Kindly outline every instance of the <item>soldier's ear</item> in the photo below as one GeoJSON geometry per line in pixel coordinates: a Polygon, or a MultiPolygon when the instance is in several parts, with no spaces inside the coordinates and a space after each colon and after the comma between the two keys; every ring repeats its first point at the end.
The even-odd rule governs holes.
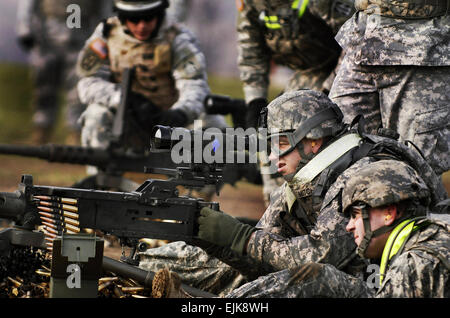
{"type": "Polygon", "coordinates": [[[388,206],[387,206],[384,212],[384,222],[385,226],[389,226],[390,225],[398,218],[398,214],[397,205],[393,204],[388,206]]]}
{"type": "Polygon", "coordinates": [[[321,147],[323,143],[323,138],[318,138],[320,139],[311,140],[311,149],[314,154],[316,154],[318,152],[321,147]]]}

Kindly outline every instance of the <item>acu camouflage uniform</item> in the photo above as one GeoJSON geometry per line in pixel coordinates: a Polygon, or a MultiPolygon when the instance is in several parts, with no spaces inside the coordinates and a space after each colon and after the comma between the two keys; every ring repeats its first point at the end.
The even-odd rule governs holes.
{"type": "Polygon", "coordinates": [[[242,286],[226,296],[231,298],[254,297],[298,298],[325,297],[343,298],[374,297],[380,298],[391,297],[397,298],[402,297],[416,298],[421,297],[429,297],[434,298],[438,297],[449,298],[450,294],[449,272],[450,266],[449,262],[450,256],[450,224],[435,220],[421,220],[417,225],[430,221],[430,225],[424,227],[414,233],[407,241],[403,252],[395,257],[391,263],[381,286],[378,290],[372,280],[367,281],[340,271],[332,265],[328,264],[309,263],[297,268],[283,270],[260,278],[242,286]]]}
{"type": "MultiPolygon", "coordinates": [[[[114,115],[122,97],[121,82],[124,68],[136,67],[135,75],[132,79],[132,92],[141,94],[161,109],[180,109],[187,117],[188,123],[192,123],[196,118],[204,119],[206,127],[226,127],[224,117],[216,115],[204,116],[203,101],[209,91],[205,69],[205,58],[192,34],[186,28],[164,22],[156,37],[148,41],[140,41],[133,37],[130,32],[120,21],[117,17],[110,17],[106,23],[101,23],[87,42],[79,56],[77,70],[82,78],[78,84],[78,91],[81,100],[89,105],[80,118],[82,126],[82,144],[86,146],[105,148],[109,145],[114,115]],[[92,52],[92,46],[96,43],[103,43],[105,55],[103,60],[96,57],[92,52]]],[[[134,125],[135,129],[126,140],[135,151],[142,151],[148,147],[148,139],[144,131],[138,129],[138,125],[134,125]]],[[[158,123],[148,123],[149,127],[158,123]]]]}
{"type": "Polygon", "coordinates": [[[29,38],[34,42],[30,54],[30,62],[33,68],[34,88],[33,104],[35,112],[33,118],[33,125],[47,130],[53,127],[57,117],[59,88],[67,89],[67,122],[71,129],[79,131],[78,120],[85,107],[79,100],[76,88],[78,79],[76,75],[75,68],[77,57],[84,43],[100,20],[107,15],[108,10],[111,6],[110,1],[102,0],[20,0],[18,8],[17,35],[21,38],[29,38]],[[81,28],[69,28],[66,22],[73,11],[67,12],[68,6],[72,4],[80,6],[81,22],[81,28]]]}
{"type": "MultiPolygon", "coordinates": [[[[255,279],[259,276],[286,269],[295,269],[302,264],[313,262],[329,263],[353,275],[360,275],[365,264],[355,258],[356,245],[351,234],[345,231],[346,219],[339,212],[340,194],[346,180],[358,169],[376,160],[372,157],[365,157],[352,164],[351,157],[357,157],[359,139],[356,145],[350,141],[348,151],[338,158],[334,155],[334,162],[309,181],[299,178],[304,175],[299,170],[298,178],[294,178],[275,191],[271,197],[271,203],[256,227],[257,231],[250,237],[245,256],[237,256],[222,250],[210,252],[210,256],[197,248],[189,247],[183,243],[172,243],[161,248],[149,250],[141,255],[141,267],[148,270],[156,271],[168,265],[169,269],[178,273],[184,282],[198,288],[218,286],[228,279],[227,288],[220,290],[219,296],[226,295],[233,287],[255,279]],[[189,248],[193,250],[200,256],[198,262],[187,262],[189,248]],[[237,274],[237,269],[242,275],[233,280],[226,272],[231,271],[237,274]],[[196,279],[188,272],[194,268],[203,270],[195,271],[196,279]],[[170,258],[164,256],[166,248],[172,253],[170,258]],[[206,284],[207,279],[213,279],[217,282],[206,284]],[[224,263],[228,264],[233,267],[227,267],[224,263]],[[180,251],[175,253],[178,246],[180,251]],[[219,263],[216,258],[222,259],[219,263]]],[[[379,136],[370,136],[374,153],[378,153],[374,144],[390,149],[391,152],[415,162],[415,166],[426,175],[429,184],[436,188],[436,197],[445,198],[445,190],[432,170],[417,153],[400,144],[395,140],[379,136]]],[[[294,92],[285,94],[272,102],[272,110],[268,115],[268,125],[273,120],[273,125],[282,120],[290,121],[298,110],[297,105],[286,103],[291,97],[302,93],[294,92]],[[289,109],[282,108],[283,104],[293,107],[289,109]],[[282,101],[281,105],[275,101],[282,101]]],[[[343,130],[342,134],[333,139],[338,143],[325,146],[322,152],[328,156],[336,151],[336,144],[340,148],[347,144],[349,136],[353,138],[355,133],[343,130]]],[[[262,289],[269,287],[272,274],[258,280],[262,289]]],[[[302,101],[303,107],[310,107],[312,113],[317,112],[314,100],[309,103],[302,101]]],[[[312,166],[316,163],[312,160],[312,166]]]]}
{"type": "MultiPolygon", "coordinates": [[[[385,246],[381,263],[382,280],[369,278],[365,280],[346,274],[330,264],[307,263],[297,268],[291,268],[259,278],[230,293],[227,297],[450,297],[450,286],[448,280],[450,265],[450,225],[445,222],[427,219],[425,217],[413,218],[427,211],[424,206],[417,206],[392,227],[390,236],[385,246]],[[377,291],[375,286],[381,286],[377,291]]],[[[347,180],[342,196],[342,209],[346,209],[356,201],[363,202],[375,207],[402,201],[408,198],[427,198],[429,194],[427,187],[414,169],[404,163],[390,160],[380,160],[373,164],[356,170],[354,176],[347,180]]]]}
{"type": "Polygon", "coordinates": [[[316,0],[304,1],[282,0],[245,0],[239,16],[238,29],[238,62],[241,80],[243,81],[245,97],[247,103],[257,98],[267,98],[267,90],[269,83],[270,64],[271,60],[280,65],[287,66],[296,72],[285,91],[307,88],[317,90],[323,90],[324,81],[331,75],[336,66],[341,50],[334,37],[339,28],[352,14],[353,1],[342,1],[316,0]]]}
{"type": "MultiPolygon", "coordinates": [[[[353,0],[249,0],[244,0],[239,16],[238,27],[238,65],[246,102],[261,98],[267,99],[271,62],[291,68],[294,72],[285,88],[286,92],[304,88],[308,88],[320,91],[328,92],[334,79],[341,50],[334,37],[340,27],[353,13],[353,0]]],[[[268,169],[268,158],[261,157],[262,166],[261,170],[263,181],[263,193],[267,207],[270,193],[283,183],[282,178],[273,178],[268,169]]]]}
{"type": "Polygon", "coordinates": [[[450,94],[448,87],[450,80],[450,17],[448,13],[448,0],[439,0],[430,4],[420,1],[357,0],[355,4],[357,11],[341,28],[336,38],[346,53],[330,92],[330,98],[342,108],[347,120],[351,120],[357,114],[363,114],[368,120],[371,130],[380,126],[397,131],[403,140],[409,140],[419,147],[438,175],[450,169],[450,158],[449,154],[450,142],[449,122],[450,112],[450,94]]]}
{"type": "MultiPolygon", "coordinates": [[[[275,269],[294,268],[299,265],[314,259],[340,267],[351,258],[355,246],[352,237],[345,232],[346,221],[339,213],[340,192],[346,181],[358,169],[381,158],[388,158],[392,157],[409,162],[421,173],[434,190],[433,198],[437,203],[447,196],[442,183],[424,159],[415,151],[393,139],[381,136],[368,135],[361,131],[356,131],[350,127],[350,131],[344,129],[323,146],[320,152],[295,174],[293,179],[288,181],[271,199],[278,202],[279,210],[272,216],[263,216],[262,220],[267,228],[275,220],[275,224],[281,224],[283,217],[289,216],[292,224],[294,215],[297,219],[298,237],[285,237],[263,231],[253,233],[247,245],[247,253],[260,262],[269,264],[275,269]]],[[[301,112],[313,114],[319,112],[315,100],[311,97],[311,101],[299,99],[294,102],[292,97],[302,95],[301,91],[284,94],[269,105],[267,124],[270,131],[274,127],[283,127],[287,130],[292,130],[297,127],[289,127],[287,123],[293,122],[300,112],[297,107],[303,107],[301,112]]],[[[310,139],[320,135],[314,128],[305,136],[310,139]]],[[[325,122],[321,129],[333,128],[329,123],[325,122]]],[[[332,104],[327,97],[323,95],[322,104],[327,100],[332,104]]]]}

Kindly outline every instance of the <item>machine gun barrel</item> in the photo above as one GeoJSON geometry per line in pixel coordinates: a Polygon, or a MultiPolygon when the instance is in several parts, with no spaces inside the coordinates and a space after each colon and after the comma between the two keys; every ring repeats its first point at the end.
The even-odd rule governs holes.
{"type": "MultiPolygon", "coordinates": [[[[155,274],[153,272],[147,271],[120,261],[115,260],[105,256],[103,258],[103,269],[107,271],[112,272],[116,274],[124,277],[128,277],[137,281],[145,286],[151,287],[153,278],[155,274]]],[[[195,297],[202,297],[206,298],[217,297],[217,296],[208,292],[198,289],[192,287],[188,285],[182,284],[181,287],[187,292],[191,295],[195,297]]]]}
{"type": "Polygon", "coordinates": [[[39,146],[18,145],[0,144],[0,154],[21,156],[37,158],[53,162],[72,164],[97,166],[102,171],[113,173],[136,172],[143,173],[146,166],[151,167],[157,167],[176,168],[170,159],[170,153],[164,153],[138,154],[127,153],[120,149],[103,150],[103,149],[78,146],[50,144],[39,146]]]}
{"type": "Polygon", "coordinates": [[[89,164],[102,166],[111,158],[106,151],[100,149],[76,146],[51,144],[39,146],[18,145],[0,144],[0,154],[24,156],[27,157],[32,157],[47,160],[51,162],[56,162],[78,164],[89,164]]]}

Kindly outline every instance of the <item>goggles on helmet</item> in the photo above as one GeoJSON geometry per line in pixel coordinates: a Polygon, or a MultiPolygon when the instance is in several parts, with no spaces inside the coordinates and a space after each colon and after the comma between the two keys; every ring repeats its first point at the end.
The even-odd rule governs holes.
{"type": "MultiPolygon", "coordinates": [[[[333,106],[321,111],[313,116],[309,118],[303,123],[296,130],[284,131],[270,134],[267,138],[271,146],[270,151],[277,155],[279,157],[286,155],[293,151],[297,146],[307,135],[311,130],[320,125],[325,121],[335,119],[341,122],[342,118],[342,114],[340,110],[333,106]],[[286,137],[289,147],[283,147],[282,146],[280,150],[280,137],[284,137],[286,137]]],[[[332,128],[323,128],[324,132],[324,136],[328,136],[333,134],[332,128]]],[[[284,138],[281,140],[285,140],[284,138]]]]}

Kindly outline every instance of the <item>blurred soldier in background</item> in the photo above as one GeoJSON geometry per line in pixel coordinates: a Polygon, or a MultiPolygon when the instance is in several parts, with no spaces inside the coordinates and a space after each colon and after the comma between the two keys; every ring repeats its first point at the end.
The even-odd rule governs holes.
{"type": "MultiPolygon", "coordinates": [[[[307,88],[328,93],[335,75],[341,50],[334,37],[340,27],[353,14],[353,0],[312,0],[308,1],[292,0],[238,0],[238,10],[240,11],[238,23],[238,64],[247,106],[247,127],[257,127],[260,110],[267,105],[267,98],[271,63],[285,66],[295,71],[284,90],[291,91],[303,88],[307,88]]],[[[261,171],[264,184],[263,190],[266,206],[269,202],[269,195],[278,186],[282,184],[283,180],[270,175],[266,158],[261,157],[263,165],[261,171]]]]}
{"type": "MultiPolygon", "coordinates": [[[[81,78],[78,84],[78,90],[81,101],[89,105],[79,120],[82,126],[82,146],[108,148],[111,142],[111,134],[116,111],[122,98],[121,84],[125,68],[134,68],[135,72],[132,78],[131,95],[128,106],[132,115],[127,118],[128,124],[131,128],[126,132],[124,147],[136,152],[142,153],[148,150],[151,130],[155,124],[177,127],[189,126],[197,119],[203,119],[202,127],[214,127],[223,128],[227,127],[224,117],[219,115],[205,115],[203,102],[209,91],[207,80],[205,57],[199,48],[197,40],[190,31],[183,27],[171,23],[166,18],[166,10],[169,5],[168,0],[144,0],[138,1],[116,0],[113,5],[118,14],[101,23],[87,41],[79,56],[77,67],[77,71],[81,78]]],[[[95,174],[93,167],[87,173],[95,174]]]]}
{"type": "Polygon", "coordinates": [[[102,18],[106,16],[111,7],[110,1],[104,0],[93,1],[89,0],[20,0],[18,7],[17,32],[18,40],[22,48],[30,53],[30,62],[32,66],[34,83],[33,100],[34,114],[32,120],[34,129],[31,142],[40,144],[48,142],[57,121],[60,88],[62,88],[67,92],[66,101],[66,121],[73,134],[69,138],[69,143],[79,143],[80,126],[76,123],[85,107],[79,100],[76,89],[77,78],[75,72],[76,59],[85,41],[102,18]]]}
{"type": "Polygon", "coordinates": [[[376,129],[381,126],[396,131],[402,139],[412,141],[423,153],[425,157],[438,175],[450,170],[450,92],[448,88],[450,81],[450,27],[449,4],[448,0],[437,0],[432,2],[407,0],[402,1],[374,0],[356,0],[355,5],[357,12],[343,26],[336,38],[346,53],[330,92],[330,98],[342,108],[346,119],[350,120],[358,114],[362,114],[368,119],[369,129],[376,129]]]}

